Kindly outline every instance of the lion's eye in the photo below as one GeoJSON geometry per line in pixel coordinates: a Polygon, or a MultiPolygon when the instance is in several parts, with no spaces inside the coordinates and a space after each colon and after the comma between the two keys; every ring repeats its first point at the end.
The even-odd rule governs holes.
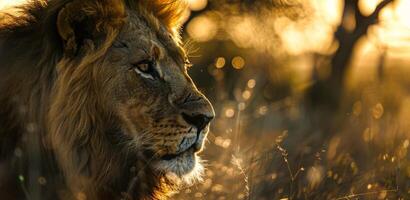
{"type": "Polygon", "coordinates": [[[132,65],[133,70],[142,76],[146,78],[150,78],[152,79],[158,75],[156,70],[155,67],[155,61],[149,60],[145,60],[143,61],[142,61],[132,65]]]}
{"type": "Polygon", "coordinates": [[[146,73],[149,73],[152,68],[151,63],[142,63],[140,64],[139,64],[135,67],[137,67],[139,71],[146,73]]]}

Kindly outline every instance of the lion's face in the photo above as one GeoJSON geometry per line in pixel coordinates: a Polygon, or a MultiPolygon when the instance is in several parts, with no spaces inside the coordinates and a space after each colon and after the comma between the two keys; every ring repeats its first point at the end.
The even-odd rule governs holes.
{"type": "Polygon", "coordinates": [[[165,29],[156,30],[136,15],[130,13],[121,31],[109,49],[103,63],[100,76],[109,82],[110,87],[105,88],[102,92],[113,101],[108,103],[107,107],[113,111],[117,117],[123,134],[132,139],[134,147],[151,153],[152,157],[150,161],[156,169],[165,172],[172,172],[179,176],[188,174],[200,165],[196,154],[202,149],[209,127],[209,123],[214,116],[213,108],[205,96],[198,91],[187,72],[187,60],[182,50],[165,29]]]}

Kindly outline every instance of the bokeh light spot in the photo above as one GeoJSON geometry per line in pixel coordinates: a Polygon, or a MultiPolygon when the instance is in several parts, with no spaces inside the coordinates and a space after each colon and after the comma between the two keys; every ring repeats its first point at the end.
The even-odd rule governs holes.
{"type": "Polygon", "coordinates": [[[235,113],[234,109],[230,108],[229,108],[225,110],[225,116],[229,118],[232,118],[235,114],[235,113]]]}
{"type": "Polygon", "coordinates": [[[409,140],[405,140],[403,144],[403,148],[406,148],[404,149],[408,148],[410,143],[409,140]]]}
{"type": "Polygon", "coordinates": [[[221,57],[219,57],[217,59],[216,58],[215,67],[219,69],[224,67],[226,63],[226,62],[225,58],[221,57]]]}
{"type": "Polygon", "coordinates": [[[256,83],[257,82],[253,79],[249,79],[251,80],[248,80],[247,85],[248,88],[253,89],[255,87],[256,83]]]}
{"type": "Polygon", "coordinates": [[[191,37],[196,41],[201,42],[205,42],[211,40],[216,35],[217,31],[217,26],[216,22],[209,17],[205,16],[198,16],[200,17],[193,18],[187,27],[187,31],[190,36],[191,37]]]}
{"type": "Polygon", "coordinates": [[[372,187],[372,185],[370,184],[369,185],[368,183],[367,188],[369,191],[372,187]]]}
{"type": "Polygon", "coordinates": [[[232,64],[233,68],[238,69],[242,69],[245,65],[245,61],[242,57],[238,56],[234,57],[232,60],[232,64]]]}
{"type": "Polygon", "coordinates": [[[38,183],[41,185],[46,185],[47,181],[46,178],[41,176],[41,177],[38,178],[38,183]]]}
{"type": "Polygon", "coordinates": [[[222,146],[224,148],[228,148],[230,146],[231,142],[231,140],[229,139],[227,139],[223,141],[222,146]]]}
{"type": "Polygon", "coordinates": [[[188,1],[188,5],[190,9],[190,10],[195,11],[199,11],[204,9],[207,5],[208,1],[206,0],[188,0],[187,3],[188,1]]]}
{"type": "Polygon", "coordinates": [[[258,113],[261,115],[266,115],[268,110],[268,107],[266,106],[262,106],[258,109],[258,113]]]}
{"type": "Polygon", "coordinates": [[[248,100],[251,96],[251,92],[249,90],[245,90],[242,94],[242,98],[245,100],[248,100]]]}
{"type": "Polygon", "coordinates": [[[379,119],[383,116],[384,110],[383,105],[380,103],[379,103],[375,105],[372,110],[372,115],[375,119],[379,119]]]}

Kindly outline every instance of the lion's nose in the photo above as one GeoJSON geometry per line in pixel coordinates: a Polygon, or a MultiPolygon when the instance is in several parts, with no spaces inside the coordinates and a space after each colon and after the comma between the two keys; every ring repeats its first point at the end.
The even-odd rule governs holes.
{"type": "Polygon", "coordinates": [[[189,124],[195,126],[198,130],[199,131],[203,130],[210,122],[214,117],[215,116],[207,116],[203,114],[195,114],[191,115],[186,113],[182,113],[182,116],[185,121],[189,124]]]}

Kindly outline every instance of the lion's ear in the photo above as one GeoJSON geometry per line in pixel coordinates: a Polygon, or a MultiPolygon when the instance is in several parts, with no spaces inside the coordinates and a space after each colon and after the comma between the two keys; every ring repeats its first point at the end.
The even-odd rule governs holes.
{"type": "Polygon", "coordinates": [[[94,42],[98,42],[98,40],[106,39],[105,37],[112,32],[119,29],[123,23],[125,18],[125,9],[122,0],[74,0],[71,2],[66,4],[60,11],[57,18],[57,26],[58,32],[64,44],[64,51],[74,53],[78,51],[86,40],[90,40],[94,42]]]}

